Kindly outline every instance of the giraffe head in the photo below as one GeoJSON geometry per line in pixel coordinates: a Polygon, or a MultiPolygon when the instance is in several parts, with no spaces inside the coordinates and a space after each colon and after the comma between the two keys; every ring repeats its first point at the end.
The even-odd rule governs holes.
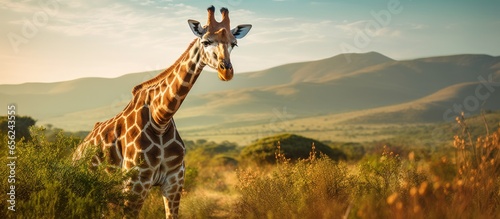
{"type": "Polygon", "coordinates": [[[230,59],[230,54],[233,48],[237,46],[237,39],[243,38],[250,30],[252,26],[249,24],[239,25],[233,29],[230,29],[230,25],[229,12],[227,8],[221,8],[222,19],[221,23],[216,21],[214,15],[215,9],[213,5],[207,9],[208,13],[208,20],[206,26],[201,26],[199,21],[193,20],[188,20],[189,26],[195,35],[201,39],[199,41],[201,50],[202,60],[206,64],[217,71],[220,79],[224,81],[228,81],[232,79],[234,71],[230,59]]]}

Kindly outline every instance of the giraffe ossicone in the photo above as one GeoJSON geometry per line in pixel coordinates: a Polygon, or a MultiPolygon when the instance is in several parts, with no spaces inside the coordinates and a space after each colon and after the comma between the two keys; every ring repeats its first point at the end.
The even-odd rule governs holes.
{"type": "Polygon", "coordinates": [[[229,9],[221,8],[222,22],[217,22],[214,17],[215,8],[212,6],[207,9],[208,13],[207,25],[201,26],[197,20],[188,20],[189,26],[197,38],[189,45],[187,49],[174,64],[155,77],[134,87],[132,91],[133,95],[132,99],[124,109],[114,117],[104,122],[97,122],[90,133],[78,147],[73,156],[74,161],[80,159],[86,150],[91,147],[98,147],[102,153],[94,155],[92,160],[94,165],[99,165],[104,162],[125,170],[135,169],[139,171],[126,182],[125,192],[135,194],[134,198],[127,199],[124,203],[124,212],[126,218],[137,218],[141,208],[152,186],[160,186],[163,196],[166,214],[166,218],[177,218],[179,205],[184,181],[185,163],[184,165],[185,146],[177,130],[173,117],[186,97],[202,70],[206,65],[218,71],[218,77],[225,82],[232,79],[234,72],[230,59],[230,54],[233,48],[237,46],[237,39],[241,39],[248,33],[252,26],[248,24],[240,25],[230,30],[229,9]]]}

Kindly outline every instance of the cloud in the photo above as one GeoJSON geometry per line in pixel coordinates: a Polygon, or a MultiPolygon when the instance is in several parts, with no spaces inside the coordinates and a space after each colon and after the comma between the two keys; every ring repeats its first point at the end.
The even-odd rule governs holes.
{"type": "Polygon", "coordinates": [[[327,42],[329,37],[334,37],[334,33],[331,28],[334,22],[330,20],[317,21],[311,20],[303,20],[291,17],[278,17],[272,18],[266,17],[268,18],[260,18],[254,19],[254,25],[256,30],[248,39],[257,44],[274,44],[279,43],[283,45],[295,45],[313,42],[327,42]]]}
{"type": "Polygon", "coordinates": [[[173,40],[177,38],[186,37],[191,33],[188,29],[186,21],[191,14],[198,10],[191,6],[183,4],[174,4],[167,1],[159,2],[141,1],[136,4],[126,4],[121,2],[117,2],[112,4],[86,6],[80,5],[74,8],[68,6],[65,10],[61,10],[55,19],[46,28],[52,31],[58,32],[68,36],[77,37],[97,37],[113,39],[113,43],[117,44],[135,42],[134,45],[153,45],[158,46],[158,41],[162,41],[167,37],[173,40]],[[186,29],[185,33],[175,33],[181,28],[186,29]],[[89,8],[91,9],[82,10],[81,8],[89,8]]]}
{"type": "Polygon", "coordinates": [[[346,36],[353,37],[361,32],[372,37],[399,37],[402,35],[402,31],[391,26],[383,26],[377,23],[373,20],[360,20],[354,22],[339,24],[334,27],[343,32],[346,36]]]}
{"type": "MultiPolygon", "coordinates": [[[[50,16],[49,20],[43,29],[65,36],[74,37],[87,37],[112,39],[112,43],[142,42],[135,45],[158,45],[157,41],[164,41],[166,37],[171,41],[182,41],[178,39],[193,38],[186,21],[190,19],[198,19],[204,23],[206,16],[206,9],[194,7],[185,3],[181,3],[170,0],[162,0],[158,1],[146,0],[120,1],[113,0],[91,1],[72,0],[60,1],[53,0],[35,1],[21,1],[7,0],[0,2],[0,10],[7,10],[14,16],[10,16],[4,21],[13,30],[20,30],[26,19],[43,10],[39,2],[53,1],[57,8],[57,13],[50,16]]],[[[230,12],[237,14],[240,20],[250,21],[254,16],[252,11],[244,9],[238,9],[230,12]]]]}
{"type": "Polygon", "coordinates": [[[40,6],[39,6],[31,1],[18,1],[10,0],[7,0],[0,2],[0,9],[8,10],[12,12],[25,13],[34,12],[38,10],[41,10],[40,6]]]}

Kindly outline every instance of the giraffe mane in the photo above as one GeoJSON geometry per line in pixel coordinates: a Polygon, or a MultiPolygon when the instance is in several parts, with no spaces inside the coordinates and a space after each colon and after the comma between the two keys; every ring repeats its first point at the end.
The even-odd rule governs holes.
{"type": "Polygon", "coordinates": [[[194,39],[190,44],[184,53],[168,68],[153,78],[141,83],[141,84],[135,86],[132,91],[132,94],[135,95],[140,91],[151,87],[157,84],[161,81],[173,70],[174,66],[175,66],[182,61],[184,57],[188,54],[190,50],[193,46],[197,40],[198,39],[194,39]]]}

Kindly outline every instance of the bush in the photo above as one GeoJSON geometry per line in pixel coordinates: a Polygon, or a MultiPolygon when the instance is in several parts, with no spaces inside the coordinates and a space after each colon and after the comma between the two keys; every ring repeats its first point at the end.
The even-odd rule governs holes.
{"type": "Polygon", "coordinates": [[[250,145],[246,146],[241,153],[242,160],[249,160],[254,162],[259,165],[264,164],[275,164],[275,153],[277,142],[280,142],[281,149],[287,158],[294,160],[309,158],[310,147],[314,142],[318,155],[319,151],[334,160],[344,160],[348,157],[341,150],[332,148],[318,141],[300,136],[291,134],[284,134],[282,135],[278,135],[265,138],[259,140],[250,145]]]}
{"type": "MultiPolygon", "coordinates": [[[[15,121],[15,127],[14,129],[16,134],[16,138],[20,140],[20,139],[24,139],[24,141],[28,141],[31,140],[31,136],[29,130],[31,126],[35,125],[36,121],[32,118],[27,116],[16,116],[15,121]]],[[[7,131],[9,131],[8,117],[4,116],[0,116],[0,132],[3,133],[7,133],[7,131]]]]}
{"type": "Polygon", "coordinates": [[[318,159],[301,160],[295,163],[290,163],[284,162],[277,166],[275,170],[268,175],[254,170],[245,170],[237,172],[239,181],[238,189],[241,194],[241,198],[236,211],[239,216],[243,218],[334,218],[344,214],[349,207],[350,199],[350,188],[354,185],[351,176],[349,176],[347,166],[341,163],[337,163],[324,156],[318,159]]]}
{"type": "MultiPolygon", "coordinates": [[[[16,142],[16,184],[10,184],[5,180],[0,181],[1,188],[7,188],[11,185],[15,185],[16,191],[16,212],[7,210],[9,203],[4,201],[0,202],[0,214],[8,218],[98,218],[104,215],[111,217],[118,217],[120,213],[112,212],[109,207],[109,203],[120,205],[123,199],[122,189],[124,180],[127,176],[121,172],[109,174],[104,171],[105,164],[94,171],[89,170],[89,165],[92,154],[88,153],[78,162],[71,161],[71,154],[80,140],[59,134],[54,142],[47,141],[42,128],[33,128],[30,142],[16,142]]],[[[5,165],[0,165],[0,173],[3,177],[9,175],[9,167],[5,165]]],[[[6,193],[1,193],[0,197],[3,201],[8,199],[6,193]]],[[[6,136],[1,136],[2,144],[6,143],[6,136]]],[[[8,154],[4,150],[3,155],[8,154]]]]}

